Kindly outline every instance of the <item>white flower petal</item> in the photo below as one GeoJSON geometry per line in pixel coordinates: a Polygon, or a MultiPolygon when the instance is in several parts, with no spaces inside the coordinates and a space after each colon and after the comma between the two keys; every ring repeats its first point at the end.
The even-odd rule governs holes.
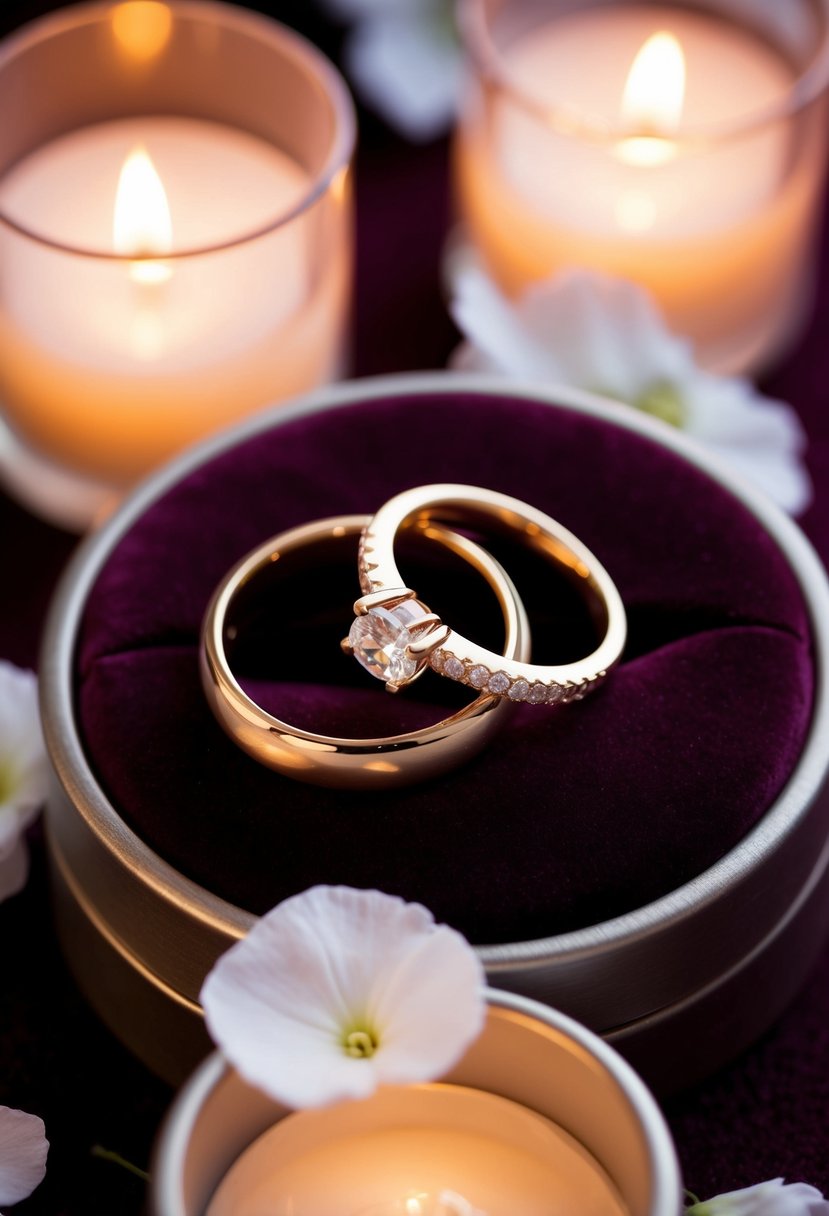
{"type": "Polygon", "coordinates": [[[244,1078],[291,1106],[311,1106],[369,1094],[384,1080],[428,1080],[444,1071],[478,1033],[483,1015],[482,972],[474,952],[455,931],[436,925],[426,909],[374,891],[354,891],[348,888],[319,887],[287,900],[258,921],[250,933],[219,960],[203,986],[201,997],[209,1032],[244,1078]],[[343,1046],[347,1033],[367,1029],[377,1038],[377,1049],[367,1058],[351,1058],[343,1046]]]}
{"type": "Polygon", "coordinates": [[[769,1216],[829,1216],[829,1204],[817,1189],[805,1183],[785,1184],[781,1177],[752,1186],[722,1194],[686,1209],[686,1216],[769,1216]]]}
{"type": "Polygon", "coordinates": [[[721,445],[712,442],[709,447],[743,479],[764,492],[782,509],[795,516],[800,515],[810,504],[812,497],[812,484],[807,472],[798,459],[787,455],[784,451],[766,450],[742,450],[738,447],[721,445]]]}
{"type": "Polygon", "coordinates": [[[21,835],[21,831],[16,808],[12,804],[0,805],[0,860],[10,855],[16,848],[21,835]]]}
{"type": "Polygon", "coordinates": [[[560,380],[564,378],[555,350],[526,329],[522,318],[487,275],[478,266],[464,266],[458,272],[453,282],[454,297],[449,308],[454,320],[468,340],[453,357],[453,366],[467,370],[494,371],[519,378],[560,380]]]}
{"type": "Polygon", "coordinates": [[[7,662],[0,661],[0,764],[7,765],[28,784],[36,773],[41,783],[41,788],[45,788],[46,759],[38,706],[37,679],[32,672],[19,669],[7,662]]]}
{"type": "Polygon", "coordinates": [[[390,10],[406,10],[419,7],[424,0],[322,0],[323,6],[336,16],[345,21],[355,21],[365,18],[369,18],[390,10]]]}
{"type": "Polygon", "coordinates": [[[485,982],[482,966],[462,936],[445,926],[440,926],[417,945],[413,942],[378,991],[371,1012],[378,1025],[383,1028],[383,1050],[377,1053],[378,1068],[385,1083],[409,1083],[441,1075],[450,1069],[482,1029],[485,1011],[480,995],[485,982]]]}
{"type": "Polygon", "coordinates": [[[0,1204],[12,1205],[28,1197],[44,1178],[46,1170],[46,1159],[49,1147],[43,1122],[39,1117],[0,1105],[0,1204]]]}
{"type": "Polygon", "coordinates": [[[478,266],[455,252],[450,267],[454,297],[450,311],[467,340],[452,357],[451,367],[505,374],[536,384],[563,384],[599,393],[632,407],[642,407],[651,394],[668,394],[685,413],[683,428],[729,463],[741,476],[759,486],[784,509],[799,514],[811,500],[811,483],[801,459],[807,441],[796,413],[785,403],[762,398],[747,380],[718,377],[695,366],[690,344],[668,332],[647,293],[634,284],[583,270],[567,271],[531,288],[514,304],[506,299],[478,266]]]}
{"type": "Polygon", "coordinates": [[[695,370],[689,344],[667,333],[648,295],[633,284],[581,269],[565,270],[551,280],[532,285],[516,303],[506,299],[476,261],[458,255],[452,275],[452,316],[476,352],[486,357],[481,361],[465,348],[462,356],[463,366],[531,379],[541,377],[595,391],[601,390],[619,400],[633,400],[654,381],[683,379],[695,370]]]}
{"type": "Polygon", "coordinates": [[[563,382],[594,389],[600,388],[621,400],[634,400],[653,380],[672,380],[682,376],[691,364],[688,346],[666,333],[650,300],[644,292],[628,281],[611,279],[586,270],[568,270],[551,281],[533,286],[518,303],[517,309],[526,328],[536,341],[556,348],[563,382]]]}
{"type": "Polygon", "coordinates": [[[14,731],[16,736],[29,751],[34,751],[37,741],[42,741],[39,724],[37,682],[35,675],[30,671],[21,669],[6,661],[0,660],[0,736],[5,737],[7,731],[14,731]],[[29,730],[15,730],[15,724],[21,721],[28,727],[30,723],[36,723],[36,742],[28,743],[29,730]]]}
{"type": "Polygon", "coordinates": [[[405,136],[412,140],[426,140],[442,134],[450,125],[456,112],[461,78],[461,59],[459,47],[447,31],[445,5],[431,1],[417,4],[386,6],[358,23],[348,39],[345,52],[347,70],[363,97],[405,136]]]}
{"type": "Polygon", "coordinates": [[[722,442],[744,443],[752,441],[765,445],[783,445],[788,452],[802,453],[807,445],[806,435],[796,412],[783,402],[759,396],[749,381],[743,379],[718,377],[702,371],[697,371],[685,381],[683,396],[689,412],[687,429],[692,433],[722,442]]]}
{"type": "Polygon", "coordinates": [[[808,506],[812,496],[812,484],[801,458],[807,442],[801,422],[794,410],[785,403],[759,396],[747,380],[718,378],[702,371],[685,386],[684,400],[688,411],[687,431],[714,451],[739,474],[773,498],[779,506],[793,514],[799,514],[808,506]]]}
{"type": "Polygon", "coordinates": [[[23,831],[34,818],[45,800],[48,784],[48,766],[38,710],[37,681],[33,673],[21,670],[6,662],[0,661],[0,900],[18,891],[25,881],[27,870],[27,853],[21,838],[23,831]]]}

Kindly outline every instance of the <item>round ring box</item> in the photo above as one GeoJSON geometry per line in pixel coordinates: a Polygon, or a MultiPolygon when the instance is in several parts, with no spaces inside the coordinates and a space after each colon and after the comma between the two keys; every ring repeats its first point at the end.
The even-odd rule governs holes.
{"type": "MultiPolygon", "coordinates": [[[[209,1048],[197,1004],[201,982],[215,960],[268,906],[316,881],[379,887],[425,903],[478,946],[491,984],[547,1002],[604,1035],[661,1091],[699,1080],[769,1027],[805,978],[829,927],[826,664],[829,651],[829,590],[822,565],[796,525],[687,438],[642,414],[570,390],[547,393],[481,377],[434,373],[348,383],[259,416],[188,452],[142,485],[100,531],[86,539],[67,571],[49,617],[41,668],[45,731],[54,773],[47,820],[59,933],[79,984],[110,1026],[155,1070],[177,1082],[209,1048]],[[236,749],[210,717],[197,682],[199,617],[215,584],[241,554],[282,529],[327,515],[369,512],[404,486],[439,481],[485,485],[533,502],[580,536],[615,578],[627,606],[631,640],[623,663],[595,696],[559,712],[520,706],[499,738],[472,765],[425,785],[384,793],[318,790],[270,773],[236,749]]],[[[532,569],[519,584],[540,646],[557,636],[554,608],[532,569]]],[[[307,690],[294,666],[280,693],[301,709],[307,690]]],[[[387,706],[379,688],[351,694],[387,706]]],[[[283,653],[304,652],[305,634],[283,653]]]]}

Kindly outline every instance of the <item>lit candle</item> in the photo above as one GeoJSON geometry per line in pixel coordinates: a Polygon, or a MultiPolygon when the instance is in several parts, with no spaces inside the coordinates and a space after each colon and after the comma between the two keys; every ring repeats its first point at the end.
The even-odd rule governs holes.
{"type": "Polygon", "coordinates": [[[497,280],[511,295],[567,266],[583,266],[634,280],[652,291],[674,329],[694,338],[707,364],[732,371],[769,359],[786,343],[799,322],[808,293],[804,281],[822,175],[826,131],[821,115],[795,129],[796,116],[787,112],[796,75],[789,60],[770,43],[726,19],[676,7],[621,5],[579,8],[504,42],[499,49],[499,78],[490,93],[469,98],[456,149],[462,210],[472,237],[497,280]]]}
{"type": "Polygon", "coordinates": [[[442,1216],[623,1216],[628,1211],[605,1171],[581,1145],[553,1122],[514,1102],[484,1091],[457,1086],[432,1085],[383,1089],[364,1101],[289,1115],[257,1139],[226,1174],[208,1208],[207,1216],[442,1216]]]}
{"type": "MultiPolygon", "coordinates": [[[[261,407],[332,379],[342,371],[351,263],[349,165],[355,127],[348,93],[330,63],[292,31],[235,5],[128,0],[114,5],[82,4],[50,15],[6,40],[0,60],[0,108],[17,116],[0,134],[0,401],[5,424],[0,435],[0,460],[7,478],[30,468],[18,490],[38,507],[38,485],[48,482],[93,505],[108,487],[124,487],[185,445],[261,407]]],[[[43,508],[59,512],[43,492],[43,508]]]]}
{"type": "Polygon", "coordinates": [[[0,181],[0,211],[43,243],[39,244],[7,229],[2,234],[5,306],[0,312],[0,391],[7,417],[18,432],[48,456],[116,482],[129,481],[193,439],[251,410],[334,376],[340,355],[342,269],[331,268],[323,294],[312,291],[313,225],[300,217],[253,242],[242,239],[301,207],[311,187],[309,175],[288,155],[247,133],[194,119],[156,117],[107,122],[63,136],[26,157],[0,181]],[[93,256],[107,246],[121,261],[93,256]]]}
{"type": "Polygon", "coordinates": [[[153,1216],[667,1216],[681,1211],[681,1184],[675,1153],[660,1110],[639,1079],[605,1042],[557,1011],[508,992],[488,990],[485,1028],[448,1075],[434,1084],[382,1087],[364,1100],[295,1112],[242,1079],[217,1053],[205,1060],[178,1096],[156,1146],[149,1199],[153,1216]]]}

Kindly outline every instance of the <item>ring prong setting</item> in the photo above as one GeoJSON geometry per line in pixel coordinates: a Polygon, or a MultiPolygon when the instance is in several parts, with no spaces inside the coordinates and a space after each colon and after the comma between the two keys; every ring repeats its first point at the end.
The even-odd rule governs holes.
{"type": "Polygon", "coordinates": [[[423,636],[419,636],[409,644],[408,652],[413,659],[425,661],[434,650],[447,642],[451,634],[450,628],[441,622],[439,618],[435,618],[438,623],[423,636]]]}
{"type": "Polygon", "coordinates": [[[416,593],[410,589],[405,588],[388,588],[368,593],[354,601],[353,610],[356,616],[363,616],[375,609],[379,608],[392,609],[407,601],[416,599],[416,593]]]}
{"type": "Polygon", "coordinates": [[[407,588],[394,588],[362,597],[355,605],[356,616],[347,639],[341,645],[351,653],[372,676],[383,681],[389,691],[394,693],[420,677],[427,668],[426,658],[432,646],[438,644],[439,637],[432,644],[431,635],[443,629],[440,619],[407,588]],[[421,653],[420,648],[425,642],[425,648],[421,653]]]}

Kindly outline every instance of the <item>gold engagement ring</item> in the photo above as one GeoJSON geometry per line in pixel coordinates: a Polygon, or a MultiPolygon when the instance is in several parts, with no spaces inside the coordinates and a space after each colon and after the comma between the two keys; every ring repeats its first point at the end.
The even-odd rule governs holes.
{"type": "Polygon", "coordinates": [[[358,555],[358,570],[363,596],[354,603],[356,618],[343,645],[373,675],[385,681],[387,689],[393,692],[419,678],[428,667],[445,677],[506,700],[537,705],[558,705],[581,699],[601,683],[622,654],[626,637],[626,616],[621,597],[603,565],[578,538],[546,514],[505,494],[467,485],[437,484],[407,490],[390,499],[372,518],[363,532],[358,555]],[[600,639],[594,651],[578,661],[556,665],[533,664],[518,656],[499,656],[464,637],[442,621],[404,584],[394,557],[394,542],[399,531],[414,527],[424,531],[442,522],[487,528],[515,537],[559,566],[582,592],[596,622],[600,639]]]}

